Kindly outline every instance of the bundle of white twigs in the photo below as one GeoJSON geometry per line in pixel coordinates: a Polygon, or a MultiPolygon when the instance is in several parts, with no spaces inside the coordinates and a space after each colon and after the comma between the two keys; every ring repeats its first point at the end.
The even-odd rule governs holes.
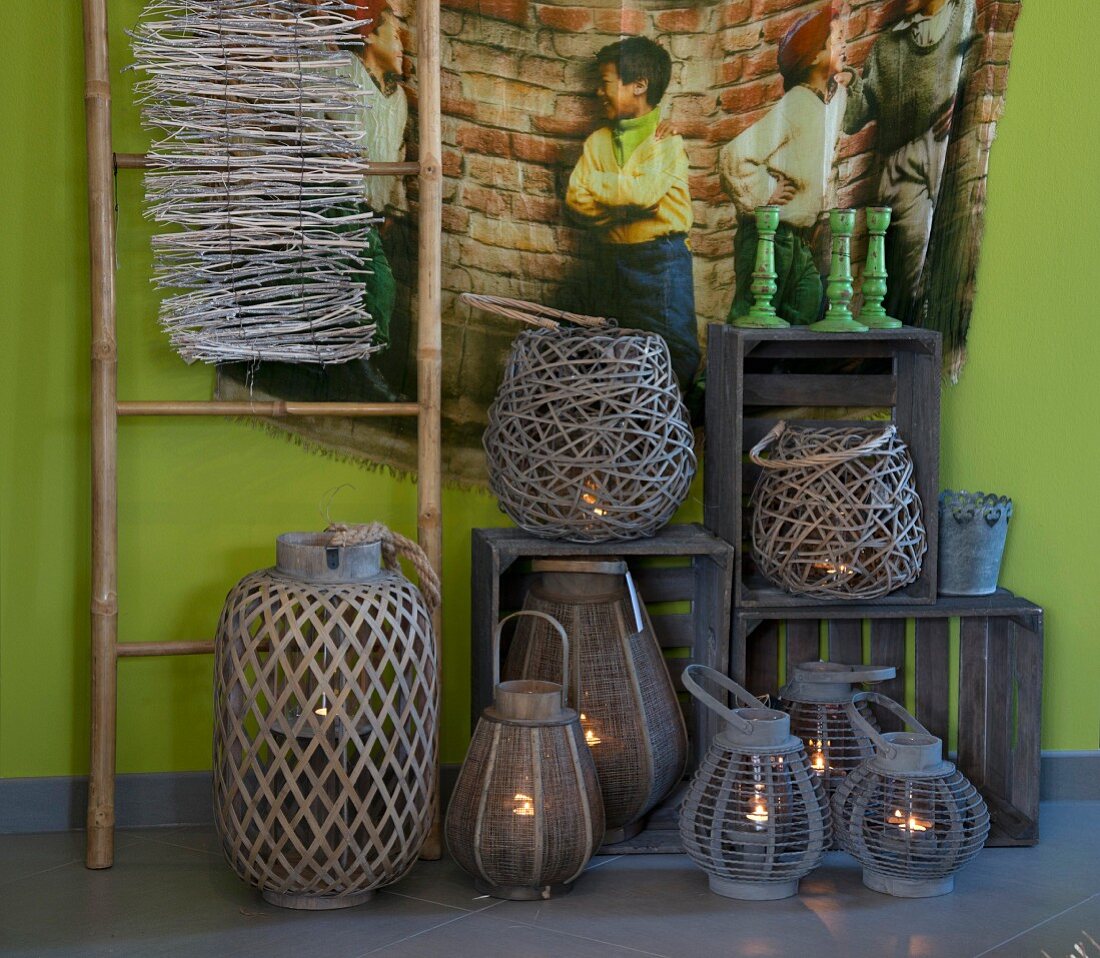
{"type": "Polygon", "coordinates": [[[375,327],[363,303],[367,233],[376,217],[365,207],[360,90],[340,67],[358,41],[356,7],[344,0],[150,0],[132,36],[135,68],[146,76],[136,85],[144,126],[157,132],[146,177],[147,217],[175,228],[153,236],[155,285],[170,292],[161,303],[160,322],[185,360],[212,362],[265,360],[339,364],[376,352],[375,327]]]}

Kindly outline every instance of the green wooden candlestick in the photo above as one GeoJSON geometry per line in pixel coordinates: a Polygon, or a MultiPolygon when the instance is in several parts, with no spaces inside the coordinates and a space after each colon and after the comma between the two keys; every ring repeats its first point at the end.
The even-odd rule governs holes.
{"type": "Polygon", "coordinates": [[[889,226],[892,212],[890,207],[869,207],[866,211],[867,228],[869,236],[867,258],[864,270],[862,287],[863,305],[857,320],[869,328],[878,329],[900,328],[903,324],[895,318],[888,316],[882,302],[886,294],[888,273],[885,264],[885,234],[889,226]]]}
{"type": "Polygon", "coordinates": [[[825,317],[808,328],[816,331],[827,332],[865,332],[868,328],[853,318],[851,303],[854,293],[854,285],[851,268],[851,239],[855,223],[855,211],[851,209],[833,209],[829,215],[832,243],[831,267],[826,288],[826,296],[829,302],[825,317]]]}
{"type": "Polygon", "coordinates": [[[778,289],[776,282],[774,238],[779,222],[780,207],[776,206],[760,206],[755,211],[758,236],[755,267],[750,289],[756,301],[746,315],[734,318],[732,325],[744,328],[786,328],[791,324],[777,316],[772,301],[778,289]]]}

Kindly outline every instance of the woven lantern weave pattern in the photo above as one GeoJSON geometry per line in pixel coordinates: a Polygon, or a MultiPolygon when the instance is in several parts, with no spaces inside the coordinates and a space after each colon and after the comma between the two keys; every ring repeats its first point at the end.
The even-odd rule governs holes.
{"type": "Polygon", "coordinates": [[[927,545],[920,498],[915,488],[912,457],[893,424],[881,429],[789,426],[782,421],[750,451],[750,459],[763,470],[752,493],[752,554],[760,573],[790,592],[820,598],[867,599],[883,596],[918,579],[927,545]],[[767,458],[762,453],[774,444],[767,458]]]}
{"type": "Polygon", "coordinates": [[[580,542],[626,540],[649,536],[664,526],[687,496],[696,467],[692,431],[672,369],[667,343],[659,335],[609,327],[594,329],[541,329],[524,331],[516,338],[506,369],[504,381],[491,407],[484,439],[492,489],[505,513],[526,531],[538,536],[580,542]]]}
{"type": "Polygon", "coordinates": [[[436,655],[429,611],[417,588],[398,571],[380,570],[378,543],[341,549],[324,545],[331,537],[294,534],[280,537],[280,567],[252,573],[241,580],[227,598],[216,637],[214,787],[215,818],[225,853],[236,873],[276,904],[304,908],[344,907],[366,899],[376,887],[397,881],[414,863],[431,826],[436,755],[436,655]],[[334,576],[363,559],[368,574],[353,576],[357,581],[308,581],[284,571],[286,541],[323,554],[338,554],[334,576]]]}

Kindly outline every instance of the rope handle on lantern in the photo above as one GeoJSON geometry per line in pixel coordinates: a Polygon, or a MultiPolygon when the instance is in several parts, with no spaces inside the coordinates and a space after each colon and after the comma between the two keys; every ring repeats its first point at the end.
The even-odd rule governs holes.
{"type": "Polygon", "coordinates": [[[569,672],[569,642],[567,634],[561,622],[549,614],[536,610],[519,610],[500,619],[493,633],[491,649],[492,657],[492,684],[494,688],[500,684],[500,649],[503,626],[510,620],[523,616],[537,617],[545,620],[551,624],[557,632],[561,641],[563,657],[562,664],[562,686],[561,699],[563,708],[568,708],[569,672]]]}
{"type": "Polygon", "coordinates": [[[883,736],[880,730],[874,727],[860,712],[857,706],[861,702],[869,702],[880,706],[893,713],[907,725],[920,733],[931,735],[927,728],[921,723],[899,703],[887,696],[876,692],[859,692],[854,694],[846,706],[846,711],[851,723],[873,741],[876,748],[890,758],[896,756],[896,749],[883,736]]]}
{"type": "Polygon", "coordinates": [[[858,445],[847,449],[812,454],[789,460],[762,457],[764,450],[777,441],[787,428],[788,424],[785,420],[780,420],[749,452],[750,460],[758,466],[766,469],[805,468],[835,465],[852,460],[878,449],[896,434],[896,425],[890,424],[858,445]]]}
{"type": "Polygon", "coordinates": [[[612,319],[568,312],[528,301],[504,297],[464,292],[459,298],[471,306],[534,326],[556,331],[562,328],[562,323],[566,323],[589,328],[608,328],[616,326],[616,322],[612,319]]]}
{"type": "Polygon", "coordinates": [[[429,608],[433,613],[439,608],[441,601],[440,579],[422,548],[415,542],[393,531],[380,522],[362,524],[331,523],[325,531],[332,534],[332,545],[342,547],[377,542],[381,542],[383,563],[386,568],[399,570],[398,557],[405,557],[414,568],[419,578],[419,587],[429,608]]]}
{"type": "Polygon", "coordinates": [[[685,668],[682,674],[682,680],[685,687],[694,697],[744,734],[751,734],[755,727],[752,722],[738,715],[736,711],[724,705],[702,688],[694,675],[704,676],[733,694],[735,700],[740,700],[745,706],[759,708],[764,707],[761,701],[739,684],[715,669],[698,663],[693,663],[685,668]]]}

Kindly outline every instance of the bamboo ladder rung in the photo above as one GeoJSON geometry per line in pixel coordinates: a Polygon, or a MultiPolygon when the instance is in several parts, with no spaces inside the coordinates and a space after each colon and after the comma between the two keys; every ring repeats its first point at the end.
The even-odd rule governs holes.
{"type": "Polygon", "coordinates": [[[296,402],[274,401],[255,402],[239,401],[121,401],[116,404],[117,414],[123,416],[254,416],[269,418],[302,417],[367,417],[418,416],[420,411],[419,404],[411,402],[345,403],[337,402],[296,402]]]}
{"type": "MultiPolygon", "coordinates": [[[[418,176],[422,170],[418,161],[389,163],[377,162],[365,163],[361,171],[364,175],[373,176],[418,176]]],[[[147,153],[123,153],[115,152],[113,156],[115,169],[145,169],[151,166],[147,153]]]]}
{"type": "Polygon", "coordinates": [[[121,657],[151,657],[175,655],[193,655],[214,653],[214,641],[178,641],[118,643],[116,647],[116,656],[121,657]]]}

